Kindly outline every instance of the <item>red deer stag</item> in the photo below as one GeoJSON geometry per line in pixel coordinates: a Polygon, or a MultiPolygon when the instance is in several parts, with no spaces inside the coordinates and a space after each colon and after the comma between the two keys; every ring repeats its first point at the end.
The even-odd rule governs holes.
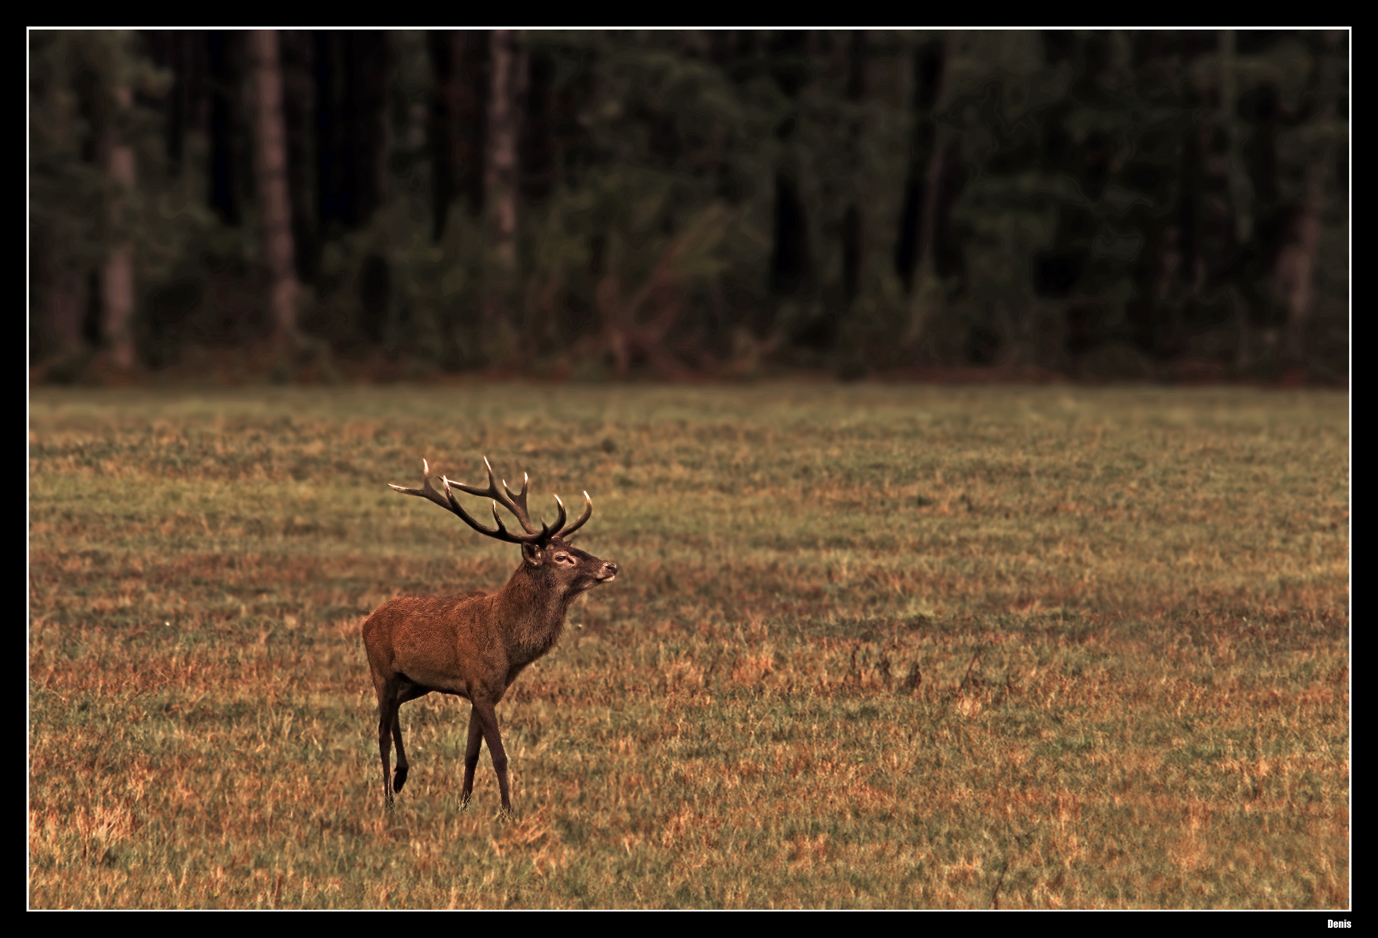
{"type": "Polygon", "coordinates": [[[436,691],[469,699],[472,707],[468,728],[462,801],[469,803],[481,740],[486,740],[499,783],[503,811],[511,813],[507,763],[495,708],[522,670],[549,651],[562,632],[568,606],[580,593],[614,578],[619,568],[569,544],[567,539],[591,517],[593,503],[585,491],[585,511],[567,527],[564,503],[555,495],[558,511],[554,525],[533,526],[527,510],[527,476],[518,494],[496,484],[491,466],[485,458],[488,475],[487,489],[442,479],[444,495],[431,486],[428,462],[423,461],[423,486],[415,489],[390,486],[403,494],[423,496],[455,514],[479,533],[521,546],[522,563],[502,588],[490,594],[478,591],[443,597],[398,597],[383,604],[363,623],[362,634],[379,706],[379,740],[386,806],[407,780],[409,767],[398,717],[400,704],[436,691]],[[462,508],[451,489],[491,499],[496,528],[481,525],[462,508]],[[519,521],[524,533],[508,532],[497,513],[499,503],[519,521]],[[398,762],[395,775],[389,774],[390,742],[396,743],[398,762]]]}

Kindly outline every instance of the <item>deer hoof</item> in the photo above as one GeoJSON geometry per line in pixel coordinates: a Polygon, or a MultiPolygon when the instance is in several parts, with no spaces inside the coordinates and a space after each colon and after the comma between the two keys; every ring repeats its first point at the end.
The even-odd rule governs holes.
{"type": "Polygon", "coordinates": [[[400,792],[406,781],[408,776],[408,767],[400,766],[395,769],[393,781],[393,792],[400,792]]]}

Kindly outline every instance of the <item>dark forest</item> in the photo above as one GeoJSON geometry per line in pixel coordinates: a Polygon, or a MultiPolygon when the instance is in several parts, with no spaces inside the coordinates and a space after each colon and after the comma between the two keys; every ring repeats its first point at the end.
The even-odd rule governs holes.
{"type": "Polygon", "coordinates": [[[475,371],[590,380],[620,376],[742,378],[784,369],[817,369],[844,377],[958,374],[1157,380],[1347,380],[1349,349],[1349,33],[1342,31],[584,31],[29,32],[29,355],[32,381],[62,383],[234,368],[281,378],[417,378],[475,371]]]}

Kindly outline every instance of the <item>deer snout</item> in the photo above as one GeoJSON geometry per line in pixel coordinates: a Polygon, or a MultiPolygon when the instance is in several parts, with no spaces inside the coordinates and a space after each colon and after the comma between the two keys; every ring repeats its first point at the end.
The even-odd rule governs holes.
{"type": "Polygon", "coordinates": [[[618,565],[613,562],[605,562],[597,577],[600,583],[612,580],[618,572],[618,565]]]}

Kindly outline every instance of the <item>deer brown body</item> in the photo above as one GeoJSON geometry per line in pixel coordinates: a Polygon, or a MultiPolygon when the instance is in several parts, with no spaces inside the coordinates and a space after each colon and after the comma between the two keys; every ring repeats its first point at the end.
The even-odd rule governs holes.
{"type": "Polygon", "coordinates": [[[502,588],[492,593],[471,592],[445,597],[400,597],[384,603],[362,624],[362,635],[379,706],[379,742],[386,805],[405,784],[409,769],[399,721],[400,704],[436,691],[471,700],[462,800],[469,802],[481,743],[486,740],[498,779],[503,811],[511,811],[507,764],[495,708],[522,670],[550,650],[560,636],[570,603],[581,593],[616,576],[618,566],[571,546],[566,538],[591,517],[591,498],[579,520],[565,527],[565,511],[557,496],[558,514],[555,525],[533,526],[526,508],[526,481],[518,494],[496,486],[490,465],[487,490],[443,479],[444,496],[430,485],[428,464],[424,463],[423,486],[419,489],[393,488],[404,493],[425,497],[450,510],[481,533],[522,546],[522,563],[502,588]],[[452,489],[492,498],[496,529],[489,529],[473,520],[456,501],[452,489]],[[520,521],[525,533],[507,532],[497,514],[498,501],[520,521]],[[398,759],[395,775],[390,772],[390,747],[395,742],[398,759]]]}

